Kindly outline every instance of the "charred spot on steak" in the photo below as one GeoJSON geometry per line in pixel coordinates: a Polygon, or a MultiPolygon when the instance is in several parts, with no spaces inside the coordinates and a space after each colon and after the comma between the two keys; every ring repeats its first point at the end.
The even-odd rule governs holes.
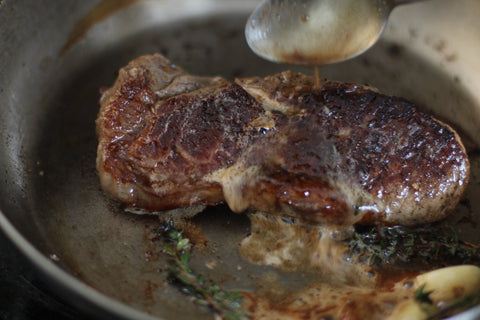
{"type": "Polygon", "coordinates": [[[238,79],[233,84],[220,77],[213,78],[192,76],[159,54],[139,57],[121,69],[114,85],[103,93],[100,102],[101,108],[96,122],[98,141],[97,168],[103,189],[113,198],[130,208],[156,212],[194,206],[214,205],[225,201],[234,212],[260,211],[273,215],[292,217],[306,223],[343,226],[356,224],[413,225],[441,220],[455,207],[468,183],[469,165],[467,154],[457,134],[449,126],[418,110],[413,103],[398,97],[384,95],[369,87],[325,80],[316,87],[313,77],[288,71],[265,78],[238,79]]]}

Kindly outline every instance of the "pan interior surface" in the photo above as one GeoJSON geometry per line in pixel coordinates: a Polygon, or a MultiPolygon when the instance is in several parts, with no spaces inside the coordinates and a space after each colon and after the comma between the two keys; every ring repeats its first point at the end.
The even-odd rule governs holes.
{"type": "MultiPolygon", "coordinates": [[[[0,35],[6,41],[8,31],[15,35],[10,49],[1,53],[0,62],[2,69],[0,93],[2,142],[0,207],[8,223],[41,254],[60,269],[106,296],[136,310],[165,319],[197,319],[214,318],[209,311],[194,304],[166,280],[169,263],[156,244],[152,231],[161,225],[156,216],[138,216],[124,212],[103,194],[95,168],[96,148],[95,121],[98,111],[99,89],[112,85],[119,69],[137,56],[159,52],[190,73],[201,75],[221,75],[232,81],[235,77],[262,76],[290,69],[312,74],[312,70],[269,63],[255,56],[244,41],[243,27],[256,1],[202,1],[203,7],[186,1],[133,1],[131,5],[92,25],[84,37],[63,52],[69,34],[56,35],[64,23],[70,30],[100,4],[94,1],[77,2],[65,1],[50,9],[37,8],[34,1],[0,1],[0,17],[15,14],[20,20],[37,19],[45,30],[35,31],[33,27],[25,33],[6,28],[0,35]],[[62,13],[75,12],[76,19],[71,22],[52,17],[62,13]],[[51,41],[50,45],[38,45],[39,41],[51,41]],[[37,11],[42,18],[32,18],[37,11]],[[47,40],[45,33],[54,35],[47,40]],[[29,9],[21,12],[22,5],[29,9]]],[[[405,97],[428,108],[463,131],[471,150],[472,177],[464,199],[449,219],[467,240],[480,243],[477,228],[480,205],[480,154],[477,147],[480,143],[480,63],[475,59],[480,43],[476,37],[480,32],[480,4],[475,0],[450,1],[439,0],[400,8],[394,12],[385,34],[378,44],[364,55],[346,62],[321,68],[320,75],[330,79],[368,84],[386,93],[405,97]],[[456,35],[455,28],[466,30],[461,37],[456,35]],[[461,14],[465,26],[453,19],[461,14]]],[[[254,265],[244,260],[238,252],[238,244],[251,231],[247,217],[231,213],[225,206],[207,209],[191,221],[201,229],[207,245],[193,254],[191,267],[229,289],[255,291],[273,278],[277,287],[299,289],[311,280],[308,276],[283,272],[270,267],[254,265]]],[[[13,239],[19,246],[21,241],[13,239]]]]}

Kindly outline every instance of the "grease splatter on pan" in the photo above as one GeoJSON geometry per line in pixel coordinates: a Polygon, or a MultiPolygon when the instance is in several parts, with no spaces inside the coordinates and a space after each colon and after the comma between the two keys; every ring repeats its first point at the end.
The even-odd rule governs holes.
{"type": "MultiPolygon", "coordinates": [[[[62,57],[67,52],[76,44],[83,39],[90,29],[97,24],[101,22],[116,12],[126,8],[132,4],[140,0],[103,0],[89,11],[85,16],[76,23],[69,35],[66,42],[60,51],[59,56],[62,57]]],[[[1,0],[0,1],[1,6],[1,0]]]]}

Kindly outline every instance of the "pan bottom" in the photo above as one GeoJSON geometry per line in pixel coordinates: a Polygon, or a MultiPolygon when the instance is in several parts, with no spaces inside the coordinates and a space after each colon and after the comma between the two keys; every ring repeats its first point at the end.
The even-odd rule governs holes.
{"type": "MultiPolygon", "coordinates": [[[[44,253],[62,268],[99,291],[132,307],[160,317],[180,319],[205,318],[210,316],[209,312],[193,304],[168,283],[165,270],[169,269],[169,263],[152,241],[152,230],[159,227],[160,221],[155,216],[137,216],[123,212],[105,196],[100,187],[95,168],[96,149],[95,120],[98,111],[99,87],[112,85],[118,69],[139,55],[160,52],[189,72],[201,75],[221,75],[229,79],[237,77],[261,76],[281,71],[289,67],[265,62],[251,53],[244,40],[243,28],[246,15],[201,17],[144,30],[94,54],[63,83],[53,83],[58,89],[59,94],[49,100],[56,103],[46,107],[50,112],[39,133],[37,147],[29,164],[29,178],[33,184],[32,205],[34,214],[32,222],[47,241],[41,246],[44,253]]],[[[320,70],[322,76],[334,80],[358,82],[371,85],[386,93],[403,96],[429,108],[440,115],[447,116],[460,104],[464,110],[474,110],[476,104],[457,78],[442,72],[426,59],[386,37],[362,57],[336,65],[324,67],[320,70]]],[[[251,264],[242,258],[237,249],[240,241],[250,233],[250,224],[246,216],[233,214],[223,206],[208,209],[193,219],[192,223],[200,227],[207,241],[204,249],[193,252],[192,267],[227,288],[253,291],[271,275],[283,286],[291,286],[295,290],[305,285],[310,279],[304,275],[279,271],[271,267],[251,264]]],[[[477,196],[480,192],[480,155],[478,151],[471,151],[472,178],[464,199],[447,222],[455,224],[465,239],[480,244],[477,232],[478,219],[474,213],[480,211],[480,202],[477,196]]],[[[309,74],[314,71],[304,68],[292,68],[309,74]]]]}

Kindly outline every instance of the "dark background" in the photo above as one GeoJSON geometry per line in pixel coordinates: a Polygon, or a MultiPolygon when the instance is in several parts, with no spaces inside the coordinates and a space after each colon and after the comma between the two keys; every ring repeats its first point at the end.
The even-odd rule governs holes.
{"type": "Polygon", "coordinates": [[[91,319],[84,314],[76,310],[51,291],[44,282],[39,274],[25,257],[18,251],[4,234],[0,232],[0,320],[37,320],[41,319],[70,320],[87,320],[91,319]]]}

